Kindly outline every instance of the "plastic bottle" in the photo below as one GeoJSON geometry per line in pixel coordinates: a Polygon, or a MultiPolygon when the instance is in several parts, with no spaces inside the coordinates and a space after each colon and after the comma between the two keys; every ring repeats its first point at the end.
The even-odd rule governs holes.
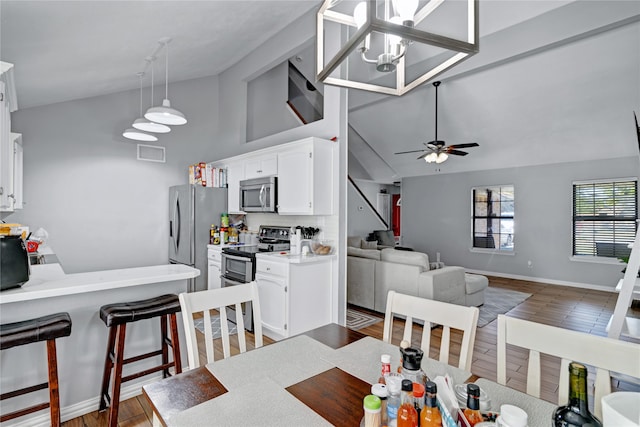
{"type": "Polygon", "coordinates": [[[378,381],[378,383],[385,384],[386,382],[385,378],[391,371],[391,356],[388,354],[382,354],[381,357],[381,375],[378,381]]]}
{"type": "Polygon", "coordinates": [[[467,408],[465,408],[463,412],[466,419],[471,427],[478,423],[484,421],[479,408],[480,387],[475,384],[469,383],[467,386],[467,408]]]}
{"type": "Polygon", "coordinates": [[[372,394],[380,398],[381,402],[381,425],[384,427],[388,425],[387,403],[388,395],[388,391],[386,385],[381,383],[377,383],[372,385],[371,390],[371,394],[372,394]]]}
{"type": "Polygon", "coordinates": [[[397,427],[418,427],[418,415],[414,406],[412,394],[413,384],[410,380],[404,379],[402,382],[402,395],[401,404],[398,410],[397,417],[397,427]]]}
{"type": "Polygon", "coordinates": [[[400,375],[396,374],[395,375],[387,377],[387,384],[386,384],[389,395],[387,401],[388,427],[395,427],[397,424],[397,419],[398,411],[400,404],[400,399],[401,383],[402,379],[400,375]]]}
{"type": "Polygon", "coordinates": [[[223,245],[224,244],[228,243],[228,240],[227,227],[220,227],[220,241],[223,245]]]}
{"type": "Polygon", "coordinates": [[[503,404],[500,408],[500,412],[498,417],[496,420],[496,425],[502,427],[527,427],[528,423],[528,416],[526,412],[522,409],[516,406],[507,404],[503,404]]]}
{"type": "Polygon", "coordinates": [[[587,370],[585,366],[579,363],[571,362],[569,365],[569,401],[566,405],[560,406],[556,409],[553,415],[552,422],[553,426],[584,426],[602,427],[601,421],[592,414],[588,409],[587,390],[587,370]]]}
{"type": "Polygon", "coordinates": [[[229,227],[229,218],[228,213],[224,212],[221,215],[221,227],[225,227],[225,228],[229,227]]]}
{"type": "Polygon", "coordinates": [[[427,381],[425,385],[425,390],[424,405],[420,413],[420,427],[442,427],[442,419],[441,414],[437,405],[437,385],[431,381],[427,381]]]}
{"type": "Polygon", "coordinates": [[[413,385],[413,391],[412,396],[413,394],[414,405],[419,415],[424,405],[425,386],[423,384],[414,382],[413,385]]]}
{"type": "Polygon", "coordinates": [[[380,398],[374,395],[368,395],[363,399],[364,419],[364,427],[381,427],[381,402],[380,398]]]}

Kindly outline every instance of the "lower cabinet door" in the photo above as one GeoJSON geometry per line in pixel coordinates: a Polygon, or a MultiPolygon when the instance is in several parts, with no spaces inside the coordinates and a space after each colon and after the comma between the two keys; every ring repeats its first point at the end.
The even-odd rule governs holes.
{"type": "Polygon", "coordinates": [[[221,277],[220,279],[221,271],[221,267],[219,262],[208,260],[208,272],[207,270],[208,277],[208,289],[217,289],[221,287],[221,277]]]}
{"type": "Polygon", "coordinates": [[[272,332],[283,337],[288,337],[288,327],[287,322],[288,316],[286,279],[277,277],[259,274],[256,274],[256,281],[258,287],[263,328],[267,329],[262,331],[266,335],[276,339],[279,337],[269,333],[272,332]]]}

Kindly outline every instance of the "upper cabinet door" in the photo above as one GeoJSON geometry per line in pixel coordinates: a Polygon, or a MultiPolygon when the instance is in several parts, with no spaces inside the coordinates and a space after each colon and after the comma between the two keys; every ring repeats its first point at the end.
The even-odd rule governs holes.
{"type": "Polygon", "coordinates": [[[277,155],[275,153],[267,155],[246,159],[244,163],[244,179],[250,179],[262,177],[273,176],[278,175],[278,159],[277,155]]]}
{"type": "Polygon", "coordinates": [[[285,215],[334,215],[334,210],[334,165],[335,144],[329,141],[312,138],[278,153],[278,213],[285,215]]]}
{"type": "Polygon", "coordinates": [[[245,179],[244,172],[244,164],[241,162],[231,162],[226,165],[228,193],[228,209],[229,213],[243,213],[240,208],[240,181],[245,179]]]}

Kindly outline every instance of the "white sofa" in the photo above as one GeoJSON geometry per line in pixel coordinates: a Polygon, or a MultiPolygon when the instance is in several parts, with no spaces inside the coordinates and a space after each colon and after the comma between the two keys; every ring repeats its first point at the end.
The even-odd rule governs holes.
{"type": "Polygon", "coordinates": [[[462,267],[448,266],[430,270],[429,258],[425,253],[387,248],[381,250],[357,248],[351,238],[347,250],[347,302],[352,304],[379,312],[386,312],[386,297],[389,290],[425,298],[462,305],[475,306],[484,304],[484,291],[489,283],[485,276],[466,274],[462,267]]]}

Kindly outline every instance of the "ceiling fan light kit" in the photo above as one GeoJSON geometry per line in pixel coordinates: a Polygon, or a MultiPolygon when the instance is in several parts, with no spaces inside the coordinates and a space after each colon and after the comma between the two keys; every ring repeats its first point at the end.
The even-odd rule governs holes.
{"type": "Polygon", "coordinates": [[[423,159],[428,163],[435,163],[440,164],[447,160],[450,155],[466,156],[468,153],[458,149],[463,148],[478,147],[479,143],[468,143],[445,146],[445,141],[441,140],[438,140],[438,88],[442,82],[437,81],[432,83],[435,88],[435,136],[434,140],[424,143],[425,149],[397,152],[393,154],[401,154],[423,152],[417,159],[423,159]]]}
{"type": "Polygon", "coordinates": [[[168,133],[172,129],[167,125],[182,125],[187,123],[185,115],[181,112],[171,107],[168,97],[168,44],[171,40],[171,38],[166,37],[158,40],[159,46],[151,55],[146,58],[145,70],[136,74],[140,79],[140,117],[133,122],[133,128],[129,129],[123,132],[123,136],[129,139],[151,142],[158,141],[157,137],[146,132],[159,133],[168,133]],[[160,50],[165,49],[166,58],[165,79],[165,98],[160,106],[153,106],[153,97],[154,81],[153,64],[160,50]],[[152,77],[151,86],[151,107],[142,116],[142,78],[145,74],[146,70],[151,64],[152,77]]]}
{"type": "Polygon", "coordinates": [[[338,0],[325,0],[317,13],[316,50],[317,79],[326,84],[400,96],[433,78],[479,51],[478,38],[478,0],[466,0],[466,17],[451,25],[466,25],[466,40],[461,40],[422,30],[420,24],[443,4],[453,4],[454,0],[364,0],[351,11],[345,9],[354,2],[342,2],[338,0]],[[359,60],[371,64],[379,74],[395,73],[395,83],[388,85],[376,84],[377,76],[370,77],[371,73],[366,73],[366,78],[353,75],[347,71],[348,62],[354,57],[353,51],[360,51],[359,60]],[[448,55],[438,55],[438,60],[417,57],[419,49],[411,48],[415,42],[445,50],[448,55]],[[350,37],[334,52],[328,52],[330,43],[327,39],[329,33],[339,38],[347,27],[350,37]],[[417,52],[411,62],[411,67],[427,68],[421,71],[408,73],[407,58],[413,51],[417,52]],[[418,74],[412,81],[411,76],[418,74]]]}

